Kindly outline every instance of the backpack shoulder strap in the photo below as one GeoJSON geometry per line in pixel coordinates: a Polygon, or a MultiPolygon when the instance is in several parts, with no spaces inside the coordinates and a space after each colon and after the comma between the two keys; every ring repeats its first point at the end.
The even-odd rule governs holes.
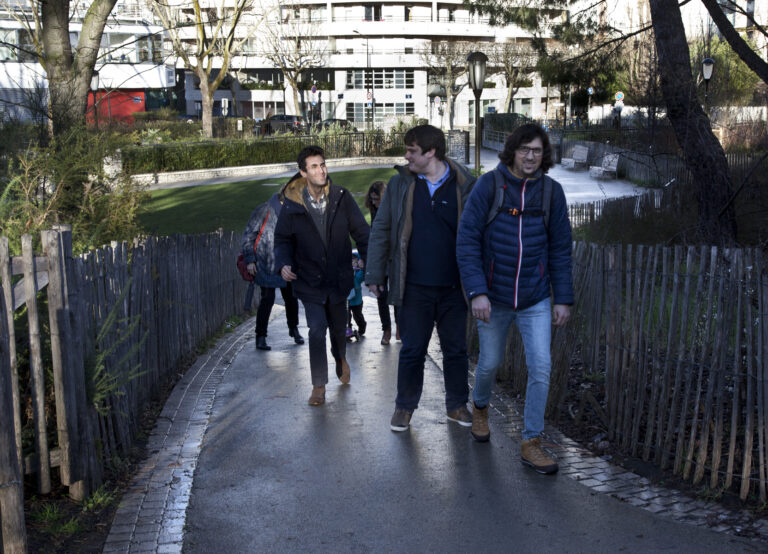
{"type": "Polygon", "coordinates": [[[549,232],[549,223],[551,210],[552,192],[553,186],[551,177],[545,174],[543,178],[542,201],[542,206],[545,227],[549,232]]]}
{"type": "Polygon", "coordinates": [[[490,209],[487,215],[486,226],[490,224],[495,219],[502,207],[504,199],[504,180],[503,176],[499,170],[496,167],[492,172],[494,179],[494,198],[490,209]]]}

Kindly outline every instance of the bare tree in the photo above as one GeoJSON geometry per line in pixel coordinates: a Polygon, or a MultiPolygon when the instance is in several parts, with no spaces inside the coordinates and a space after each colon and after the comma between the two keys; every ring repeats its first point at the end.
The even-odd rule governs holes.
{"type": "Polygon", "coordinates": [[[215,2],[204,3],[198,0],[148,0],[153,11],[163,24],[169,35],[174,53],[183,63],[184,67],[192,71],[199,80],[202,99],[202,122],[203,132],[206,137],[213,137],[212,111],[215,91],[221,86],[228,74],[233,57],[264,20],[263,13],[254,9],[253,0],[218,0],[216,7],[208,7],[215,2]],[[248,25],[240,24],[248,17],[248,25]]]}
{"type": "Polygon", "coordinates": [[[267,26],[265,34],[265,49],[264,56],[278,67],[283,74],[285,82],[292,88],[294,109],[303,112],[300,97],[300,91],[303,74],[309,69],[321,67],[327,62],[327,38],[319,35],[319,25],[311,16],[310,8],[300,7],[297,3],[289,1],[281,4],[278,21],[274,24],[267,26]]]}
{"type": "Polygon", "coordinates": [[[459,80],[466,75],[468,54],[477,48],[477,44],[463,41],[433,41],[428,49],[422,52],[422,61],[428,68],[431,83],[442,86],[445,91],[449,117],[449,129],[453,129],[456,96],[469,84],[466,79],[459,83],[459,80]]]}
{"type": "Polygon", "coordinates": [[[489,69],[495,73],[500,73],[504,76],[507,92],[505,103],[505,112],[511,113],[513,100],[518,91],[522,87],[528,87],[532,85],[532,76],[536,62],[536,54],[532,47],[527,42],[507,42],[496,45],[490,52],[489,61],[489,69]]]}
{"type": "Polygon", "coordinates": [[[69,0],[31,0],[27,3],[0,0],[0,5],[17,21],[21,24],[28,35],[34,52],[25,52],[35,55],[45,71],[48,82],[48,119],[51,133],[56,134],[84,121],[91,78],[98,55],[99,46],[106,22],[117,0],[93,0],[82,16],[82,27],[76,47],[72,47],[70,40],[70,22],[77,6],[71,6],[69,0]]]}

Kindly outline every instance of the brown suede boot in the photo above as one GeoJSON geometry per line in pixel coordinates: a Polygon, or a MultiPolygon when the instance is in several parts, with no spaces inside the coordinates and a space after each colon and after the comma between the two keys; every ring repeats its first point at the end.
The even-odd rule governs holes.
{"type": "Polygon", "coordinates": [[[548,455],[541,447],[541,437],[537,437],[532,439],[521,441],[521,460],[523,464],[531,467],[540,474],[551,474],[558,471],[558,463],[548,455]]]}
{"type": "Polygon", "coordinates": [[[313,386],[313,389],[308,401],[310,406],[319,406],[325,403],[325,386],[313,386]]]}
{"type": "Polygon", "coordinates": [[[349,384],[350,381],[351,371],[350,367],[346,359],[342,358],[336,362],[336,372],[338,377],[342,384],[349,384]]]}
{"type": "Polygon", "coordinates": [[[473,402],[472,424],[471,433],[474,439],[479,442],[488,442],[490,437],[490,432],[488,420],[488,406],[479,409],[473,402]]]}

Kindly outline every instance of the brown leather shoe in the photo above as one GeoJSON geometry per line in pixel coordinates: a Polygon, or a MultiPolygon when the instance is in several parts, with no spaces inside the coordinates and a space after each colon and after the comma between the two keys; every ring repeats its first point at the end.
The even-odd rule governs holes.
{"type": "Polygon", "coordinates": [[[309,405],[314,406],[319,406],[325,403],[325,386],[314,386],[310,397],[309,398],[309,405]]]}
{"type": "Polygon", "coordinates": [[[548,455],[541,447],[541,437],[537,437],[532,439],[521,441],[521,460],[523,464],[531,467],[540,474],[551,474],[558,471],[558,463],[548,455]]]}
{"type": "Polygon", "coordinates": [[[390,344],[391,336],[391,330],[385,330],[382,337],[381,342],[382,345],[388,345],[390,344]]]}
{"type": "Polygon", "coordinates": [[[480,409],[473,402],[472,424],[471,433],[474,439],[479,442],[487,442],[490,437],[490,430],[488,420],[488,405],[484,408],[480,409]]]}
{"type": "Polygon", "coordinates": [[[346,359],[342,357],[342,359],[336,362],[336,372],[338,377],[342,384],[349,384],[350,380],[351,372],[350,367],[346,359]]]}

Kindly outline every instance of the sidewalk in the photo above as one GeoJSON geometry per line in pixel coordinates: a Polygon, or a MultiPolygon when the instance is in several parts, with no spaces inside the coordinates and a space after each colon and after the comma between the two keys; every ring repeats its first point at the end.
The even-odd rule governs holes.
{"type": "Polygon", "coordinates": [[[689,499],[677,492],[650,485],[647,480],[592,456],[549,426],[546,431],[549,446],[559,457],[561,471],[555,476],[541,476],[519,464],[521,406],[517,400],[497,395],[492,399],[491,443],[475,443],[467,429],[445,421],[438,341],[432,340],[426,366],[424,396],[407,433],[392,433],[388,423],[393,411],[399,343],[381,347],[375,300],[367,295],[364,304],[370,330],[361,342],[347,345],[353,382],[341,387],[331,369],[326,405],[312,408],[306,403],[310,390],[307,345],[298,346],[288,337],[283,308],[275,304],[269,338],[273,351],[256,351],[253,338],[253,318],[240,326],[200,360],[173,392],[151,441],[153,454],[121,503],[104,552],[373,552],[502,551],[533,552],[647,552],[669,550],[680,552],[751,552],[765,549],[764,542],[733,536],[749,524],[751,533],[767,535],[768,524],[749,521],[745,514],[731,514],[720,507],[689,499]]]}

